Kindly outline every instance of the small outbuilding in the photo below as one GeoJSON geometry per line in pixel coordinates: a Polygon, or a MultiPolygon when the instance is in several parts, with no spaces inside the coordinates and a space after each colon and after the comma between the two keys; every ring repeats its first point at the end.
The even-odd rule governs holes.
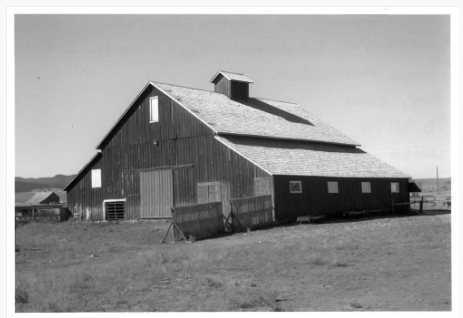
{"type": "Polygon", "coordinates": [[[33,195],[30,199],[25,202],[25,205],[38,205],[42,204],[59,203],[60,201],[60,197],[56,194],[54,192],[48,191],[41,191],[43,192],[38,192],[33,195]]]}

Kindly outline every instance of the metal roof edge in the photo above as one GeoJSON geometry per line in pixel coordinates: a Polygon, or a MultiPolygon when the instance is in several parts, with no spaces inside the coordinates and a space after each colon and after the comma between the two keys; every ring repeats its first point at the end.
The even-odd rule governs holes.
{"type": "Polygon", "coordinates": [[[90,160],[87,164],[85,164],[83,168],[77,173],[76,177],[73,178],[66,187],[62,188],[64,189],[62,190],[67,192],[67,189],[76,181],[89,165],[93,163],[97,158],[98,157],[102,156],[102,154],[101,152],[97,152],[90,160]]]}
{"type": "Polygon", "coordinates": [[[215,139],[224,145],[228,148],[232,150],[242,157],[250,162],[264,171],[270,175],[273,176],[273,173],[272,173],[265,168],[255,162],[246,156],[244,155],[236,149],[225,143],[221,140],[219,139],[222,138],[226,139],[225,137],[221,137],[216,135],[217,136],[214,136],[215,139]]]}

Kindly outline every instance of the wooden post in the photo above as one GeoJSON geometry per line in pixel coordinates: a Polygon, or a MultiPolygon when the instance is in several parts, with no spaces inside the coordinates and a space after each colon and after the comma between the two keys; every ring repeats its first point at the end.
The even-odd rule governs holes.
{"type": "Polygon", "coordinates": [[[418,213],[422,214],[423,212],[423,197],[421,197],[420,206],[420,212],[418,213]]]}
{"type": "Polygon", "coordinates": [[[171,222],[164,238],[161,242],[161,243],[165,243],[166,240],[170,230],[172,226],[172,224],[171,222]]]}
{"type": "Polygon", "coordinates": [[[230,218],[231,223],[229,224],[231,224],[231,228],[232,232],[235,232],[234,222],[233,213],[234,212],[233,209],[233,205],[231,200],[229,200],[230,206],[230,212],[228,218],[230,218]]]}

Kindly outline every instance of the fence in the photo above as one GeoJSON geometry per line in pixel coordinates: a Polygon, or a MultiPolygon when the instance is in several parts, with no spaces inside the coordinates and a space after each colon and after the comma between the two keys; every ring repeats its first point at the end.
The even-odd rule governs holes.
{"type": "Polygon", "coordinates": [[[273,224],[272,199],[271,195],[262,195],[264,196],[259,196],[235,199],[230,200],[233,220],[232,220],[233,228],[253,228],[273,224]]]}
{"type": "MultiPolygon", "coordinates": [[[[196,238],[208,236],[217,235],[224,231],[222,211],[222,202],[215,202],[211,203],[199,204],[196,205],[180,207],[172,207],[172,219],[184,235],[188,238],[192,236],[196,238]]],[[[174,231],[175,239],[179,239],[179,235],[178,231],[174,231]]]]}
{"type": "Polygon", "coordinates": [[[71,215],[71,214],[67,207],[64,207],[60,204],[55,204],[51,205],[33,205],[27,206],[27,205],[15,207],[15,219],[17,223],[26,223],[32,221],[57,222],[66,221],[71,215]]]}

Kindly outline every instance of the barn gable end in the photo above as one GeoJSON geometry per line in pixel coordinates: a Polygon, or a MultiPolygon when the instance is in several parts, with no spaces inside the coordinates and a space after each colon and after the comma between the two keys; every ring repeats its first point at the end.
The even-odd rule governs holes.
{"type": "Polygon", "coordinates": [[[151,172],[153,182],[168,183],[172,188],[168,196],[172,196],[172,206],[182,206],[196,204],[198,200],[198,185],[210,182],[218,182],[223,193],[224,206],[228,207],[228,199],[254,195],[254,179],[269,177],[267,173],[214,138],[216,134],[213,128],[213,124],[207,123],[197,117],[194,111],[181,105],[181,99],[169,96],[169,89],[156,87],[155,83],[146,87],[97,146],[101,151],[101,159],[90,163],[79,173],[75,180],[64,189],[68,191],[70,209],[85,217],[87,211],[91,210],[91,219],[100,220],[104,218],[104,200],[125,200],[126,219],[138,219],[148,215],[143,209],[148,204],[155,201],[144,184],[151,172]],[[101,169],[102,186],[98,190],[91,187],[91,169],[101,169]],[[158,98],[158,122],[150,122],[150,100],[153,96],[158,98]],[[168,171],[168,179],[158,179],[156,171],[168,171]],[[236,170],[244,173],[236,174],[236,170]]]}

